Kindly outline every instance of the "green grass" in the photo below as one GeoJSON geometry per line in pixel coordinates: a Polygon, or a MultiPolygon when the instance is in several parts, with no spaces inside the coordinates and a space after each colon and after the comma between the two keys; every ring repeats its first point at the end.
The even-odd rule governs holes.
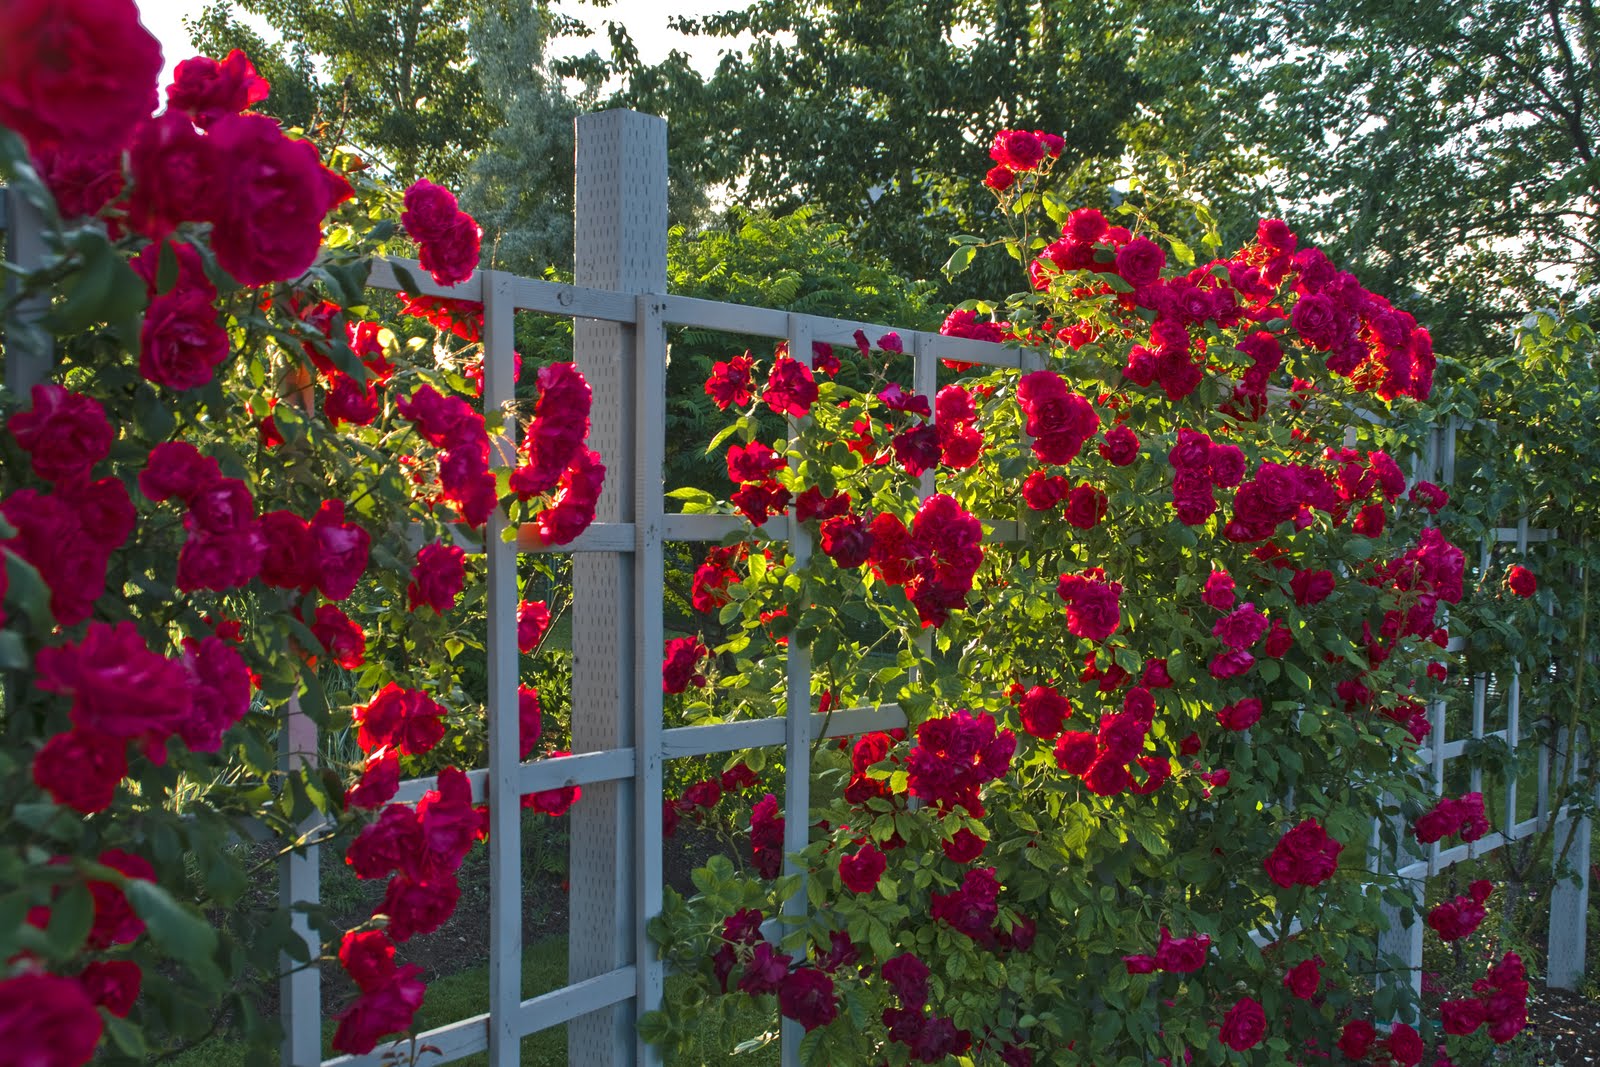
{"type": "MultiPolygon", "coordinates": [[[[415,1019],[417,1033],[486,1012],[488,1001],[488,969],[487,964],[430,982],[424,1002],[415,1019]]],[[[554,936],[524,949],[522,994],[525,999],[562,987],[567,981],[567,939],[554,936]]],[[[779,1060],[776,1042],[735,1057],[731,1050],[718,1047],[713,1026],[707,1023],[694,1054],[673,1061],[681,1066],[735,1063],[741,1067],[775,1067],[779,1060]]],[[[523,1040],[520,1059],[523,1067],[565,1067],[568,1063],[566,1026],[562,1024],[532,1035],[523,1040]]],[[[244,1067],[244,1047],[224,1037],[216,1037],[170,1061],[176,1067],[244,1067]]],[[[775,1029],[776,1019],[759,1010],[751,998],[739,997],[738,1031],[742,1039],[775,1029]]],[[[336,1024],[325,1018],[323,1030],[324,1057],[334,1055],[329,1046],[336,1024]]],[[[466,1067],[487,1067],[487,1055],[477,1054],[453,1062],[466,1067]]]]}

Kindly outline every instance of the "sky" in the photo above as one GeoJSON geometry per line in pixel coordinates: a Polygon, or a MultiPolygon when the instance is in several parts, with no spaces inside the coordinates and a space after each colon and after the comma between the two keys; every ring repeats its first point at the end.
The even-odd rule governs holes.
{"type": "MultiPolygon", "coordinates": [[[[707,74],[715,67],[722,51],[742,42],[718,38],[696,38],[668,29],[668,15],[697,16],[745,6],[746,0],[618,0],[602,10],[570,0],[561,0],[557,8],[584,19],[597,33],[587,41],[568,41],[563,48],[552,49],[552,58],[608,47],[603,28],[605,20],[621,22],[628,29],[645,63],[659,62],[674,48],[689,55],[693,66],[707,74]]],[[[207,6],[208,0],[138,0],[143,23],[161,43],[166,64],[161,81],[165,86],[176,63],[194,54],[183,26],[183,18],[196,16],[207,6]]],[[[274,36],[263,22],[250,16],[242,17],[269,38],[274,36]]]]}

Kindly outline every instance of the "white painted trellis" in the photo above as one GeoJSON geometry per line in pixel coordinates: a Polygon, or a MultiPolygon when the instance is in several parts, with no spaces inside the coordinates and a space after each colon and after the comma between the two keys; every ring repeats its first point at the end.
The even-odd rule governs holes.
{"type": "MultiPolygon", "coordinates": [[[[1567,806],[1551,811],[1550,774],[1552,759],[1564,759],[1572,742],[1583,751],[1582,726],[1577,739],[1556,735],[1537,749],[1537,793],[1531,816],[1519,820],[1519,784],[1516,772],[1503,779],[1502,808],[1485,812],[1500,828],[1478,840],[1444,848],[1438,841],[1421,847],[1422,855],[1415,859],[1385,855],[1379,840],[1379,826],[1374,825],[1369,863],[1376,872],[1381,865],[1407,888],[1411,902],[1409,908],[1388,908],[1389,929],[1379,937],[1380,950],[1395,955],[1403,968],[1404,980],[1420,995],[1424,954],[1424,908],[1427,880],[1464,861],[1476,859],[1554,826],[1557,854],[1569,831],[1575,836],[1566,863],[1578,876],[1558,880],[1551,895],[1545,979],[1550,986],[1574,990],[1581,984],[1585,969],[1592,826],[1587,818],[1578,819],[1567,806]]],[[[1507,679],[1503,674],[1479,673],[1471,678],[1470,733],[1453,739],[1447,736],[1449,701],[1440,699],[1429,706],[1431,734],[1416,756],[1428,769],[1428,780],[1433,796],[1445,794],[1447,762],[1465,755],[1470,744],[1499,739],[1512,756],[1527,744],[1521,715],[1522,687],[1520,668],[1514,668],[1507,679]],[[1501,729],[1487,730],[1491,685],[1503,695],[1506,721],[1501,729]]],[[[1452,417],[1431,431],[1412,467],[1411,483],[1432,479],[1448,489],[1456,476],[1459,421],[1452,417]]],[[[1558,540],[1560,531],[1531,528],[1525,516],[1513,527],[1496,527],[1478,547],[1476,571],[1480,578],[1490,573],[1493,545],[1514,544],[1518,562],[1524,559],[1530,545],[1558,540]]],[[[1482,768],[1475,764],[1469,771],[1469,791],[1482,792],[1484,785],[1482,768]]],[[[1465,651],[1465,639],[1452,636],[1446,649],[1454,654],[1465,651]]],[[[1401,826],[1401,840],[1415,842],[1401,826]]],[[[1473,579],[1470,551],[1467,581],[1473,579]]],[[[1498,904],[1511,906],[1502,893],[1498,904]]]]}
{"type": "MultiPolygon", "coordinates": [[[[1037,353],[933,333],[666,295],[667,170],[665,122],[636,112],[610,111],[577,119],[575,285],[558,285],[485,269],[453,289],[436,286],[410,264],[422,293],[482,302],[486,411],[508,411],[513,400],[513,326],[518,310],[573,318],[575,359],[597,396],[590,442],[609,468],[595,523],[567,547],[573,559],[573,756],[522,763],[518,757],[517,559],[533,542],[507,533],[505,516],[496,513],[487,528],[489,767],[469,772],[475,800],[490,804],[490,986],[487,1012],[419,1035],[420,1065],[442,1064],[485,1051],[492,1067],[516,1065],[524,1036],[567,1023],[569,1062],[591,1067],[658,1063],[659,1054],[636,1037],[634,1020],[662,1003],[666,971],[646,928],[662,905],[662,771],[664,760],[764,747],[785,749],[785,853],[801,851],[809,828],[810,747],[817,735],[843,736],[907,725],[897,704],[812,713],[810,656],[798,640],[789,642],[784,716],[665,730],[661,721],[664,542],[715,542],[749,527],[737,516],[667,515],[664,510],[666,329],[677,326],[786,340],[792,353],[809,352],[812,341],[849,346],[858,328],[876,336],[895,328],[906,344],[916,392],[933,395],[940,358],[1028,371],[1040,365],[1037,353]],[[576,785],[586,790],[571,814],[569,985],[530,999],[521,998],[521,795],[576,785]]],[[[1408,925],[1397,910],[1380,945],[1409,965],[1411,983],[1420,985],[1423,895],[1427,877],[1571,816],[1548,808],[1549,751],[1541,753],[1538,804],[1533,818],[1517,821],[1516,781],[1507,782],[1503,831],[1449,850],[1430,845],[1422,859],[1404,863],[1381,856],[1375,827],[1371,861],[1410,883],[1417,906],[1408,925]]],[[[281,987],[286,1067],[379,1067],[411,1052],[409,1041],[323,1062],[320,972],[314,967],[286,968],[281,987]]],[[[1559,885],[1551,902],[1550,984],[1573,988],[1582,978],[1590,828],[1580,825],[1571,861],[1585,879],[1559,885]]],[[[318,901],[318,849],[314,845],[286,857],[279,873],[283,907],[318,901]]],[[[1473,681],[1472,738],[1501,736],[1512,749],[1519,745],[1521,678],[1513,674],[1506,686],[1507,727],[1486,732],[1487,675],[1473,681]]],[[[1423,753],[1436,792],[1443,788],[1445,763],[1462,755],[1468,740],[1445,738],[1445,704],[1430,708],[1434,731],[1423,753]]],[[[1412,474],[1450,484],[1455,461],[1455,426],[1436,430],[1412,474]]],[[[291,703],[281,746],[286,767],[316,757],[315,725],[291,703]]],[[[12,196],[8,235],[13,263],[38,264],[37,225],[12,196]]],[[[790,513],[761,528],[802,562],[811,552],[808,534],[790,513]]],[[[49,357],[9,348],[7,384],[22,389],[45,373],[49,357]]],[[[784,1067],[797,1065],[801,1030],[785,1020],[781,1040],[784,1067]]],[[[1520,547],[1555,536],[1523,524],[1496,534],[1520,547]]],[[[402,289],[392,265],[379,261],[368,283],[378,289],[402,289]]],[[[435,783],[428,779],[405,782],[395,800],[414,804],[435,783]]],[[[988,542],[1015,539],[1017,522],[986,521],[988,542]]],[[[508,462],[517,432],[509,418],[497,450],[508,462]]],[[[314,956],[321,950],[302,915],[295,920],[314,956]]],[[[789,901],[789,914],[804,913],[806,894],[789,901]]],[[[921,496],[934,492],[934,473],[922,476],[921,496]]]]}

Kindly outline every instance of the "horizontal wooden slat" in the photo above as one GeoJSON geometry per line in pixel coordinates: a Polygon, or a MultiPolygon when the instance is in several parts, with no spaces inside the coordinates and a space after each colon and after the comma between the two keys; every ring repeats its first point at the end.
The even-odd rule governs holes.
{"type": "Polygon", "coordinates": [[[463,300],[482,303],[482,272],[476,271],[466,280],[454,286],[443,286],[436,283],[417,261],[398,257],[373,260],[367,283],[369,287],[399,292],[406,291],[394,269],[394,265],[399,265],[409,273],[418,291],[425,295],[463,300]]]}
{"type": "Polygon", "coordinates": [[[530,553],[632,552],[635,547],[635,529],[632,523],[593,523],[567,545],[548,545],[543,542],[534,524],[524,524],[519,527],[517,541],[519,551],[530,553]]]}
{"type": "MultiPolygon", "coordinates": [[[[750,536],[754,531],[745,519],[737,515],[703,514],[671,514],[664,517],[663,539],[669,541],[702,542],[721,542],[731,535],[750,536]]],[[[760,528],[760,534],[768,540],[786,540],[788,536],[788,516],[779,516],[771,519],[760,528]]]]}
{"type": "MultiPolygon", "coordinates": [[[[662,731],[664,758],[679,758],[729,752],[743,749],[783,745],[785,720],[780,717],[678,727],[662,731]]],[[[885,705],[840,709],[829,714],[812,713],[811,736],[842,737],[873,731],[903,728],[908,724],[903,710],[895,703],[885,705]]]]}
{"type": "MultiPolygon", "coordinates": [[[[432,1046],[439,1051],[420,1054],[416,1061],[417,1067],[429,1067],[454,1061],[487,1049],[489,1015],[485,1013],[422,1033],[416,1037],[416,1047],[432,1046]]],[[[342,1056],[323,1062],[323,1067],[392,1067],[397,1063],[410,1063],[411,1041],[397,1041],[380,1045],[368,1054],[342,1056]]]]}
{"type": "MultiPolygon", "coordinates": [[[[635,755],[633,748],[626,748],[539,759],[521,764],[517,785],[521,794],[622,779],[634,775],[635,755]]],[[[427,792],[437,787],[437,777],[428,777],[402,781],[394,799],[395,803],[415,804],[427,792]]],[[[474,803],[484,803],[487,770],[481,768],[467,772],[474,803]]]]}
{"type": "Polygon", "coordinates": [[[573,285],[555,283],[516,276],[511,281],[512,304],[518,310],[526,310],[564,316],[631,324],[636,321],[636,298],[629,294],[573,285]]]}
{"type": "MultiPolygon", "coordinates": [[[[1537,543],[1550,541],[1558,539],[1560,535],[1558,529],[1531,528],[1527,532],[1527,539],[1529,543],[1537,543]]],[[[1518,539],[1518,529],[1514,526],[1494,529],[1495,539],[1501,542],[1515,543],[1518,539]]]]}
{"type": "Polygon", "coordinates": [[[635,966],[628,965],[522,1002],[519,1013],[519,1033],[526,1036],[632,998],[635,992],[637,976],[635,966]]]}

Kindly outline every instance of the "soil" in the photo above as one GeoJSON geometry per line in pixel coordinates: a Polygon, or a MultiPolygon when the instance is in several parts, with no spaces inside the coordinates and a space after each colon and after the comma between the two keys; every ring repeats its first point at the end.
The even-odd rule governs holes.
{"type": "Polygon", "coordinates": [[[1528,1007],[1530,1022],[1529,1033],[1541,1043],[1549,1046],[1555,1057],[1552,1063],[1567,1067],[1586,1067],[1600,1063],[1600,998],[1564,990],[1546,988],[1541,983],[1531,990],[1528,1007]]]}

